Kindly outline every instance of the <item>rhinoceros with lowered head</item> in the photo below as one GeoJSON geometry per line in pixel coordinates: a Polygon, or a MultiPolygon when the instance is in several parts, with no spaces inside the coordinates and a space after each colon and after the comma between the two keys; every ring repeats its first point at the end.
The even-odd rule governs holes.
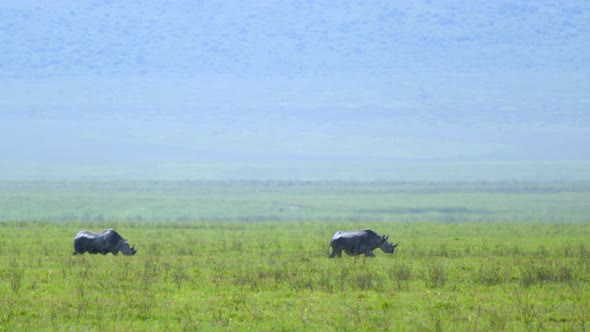
{"type": "Polygon", "coordinates": [[[370,229],[365,229],[358,231],[339,231],[334,234],[330,242],[332,250],[328,258],[332,258],[336,256],[342,257],[342,251],[346,252],[349,256],[354,256],[363,254],[367,257],[374,257],[373,250],[380,248],[386,253],[393,253],[398,244],[388,243],[388,235],[380,235],[370,229]]]}
{"type": "Polygon", "coordinates": [[[130,248],[128,241],[126,240],[113,229],[108,229],[103,232],[99,233],[86,230],[81,231],[74,237],[74,248],[73,255],[88,253],[93,254],[101,253],[101,254],[105,255],[109,252],[116,256],[120,250],[125,255],[135,255],[136,251],[134,246],[130,248]]]}

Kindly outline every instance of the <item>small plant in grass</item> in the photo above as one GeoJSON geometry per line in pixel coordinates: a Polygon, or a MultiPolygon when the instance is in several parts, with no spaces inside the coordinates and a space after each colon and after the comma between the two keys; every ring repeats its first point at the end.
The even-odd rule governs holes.
{"type": "Polygon", "coordinates": [[[394,264],[392,274],[397,286],[397,289],[400,291],[406,289],[408,284],[408,281],[411,280],[412,274],[412,270],[410,265],[405,262],[396,261],[394,264]]]}
{"type": "Polygon", "coordinates": [[[516,312],[521,321],[526,325],[529,330],[533,329],[533,323],[538,320],[539,310],[538,305],[530,297],[530,293],[521,292],[515,289],[513,296],[515,300],[515,306],[516,312]]]}
{"type": "Polygon", "coordinates": [[[334,280],[334,276],[324,271],[325,272],[321,272],[321,273],[318,280],[318,286],[323,290],[329,293],[333,293],[335,289],[334,280]]]}
{"type": "Polygon", "coordinates": [[[434,263],[429,264],[426,270],[424,278],[427,286],[431,288],[436,288],[445,286],[447,280],[447,276],[445,268],[442,263],[432,262],[434,263]]]}
{"type": "Polygon", "coordinates": [[[533,264],[522,267],[520,274],[522,283],[525,288],[535,284],[543,285],[550,282],[561,282],[570,283],[574,281],[576,277],[573,269],[571,266],[558,263],[549,264],[545,263],[538,264],[533,264]]]}
{"type": "Polygon", "coordinates": [[[477,282],[487,286],[497,285],[503,282],[504,276],[500,267],[497,263],[489,262],[484,263],[486,264],[482,264],[476,272],[474,278],[477,282]]]}
{"type": "Polygon", "coordinates": [[[10,287],[12,291],[16,294],[18,294],[22,287],[23,283],[24,274],[24,270],[19,264],[16,258],[11,260],[9,268],[8,277],[10,283],[10,287]]]}
{"type": "Polygon", "coordinates": [[[363,272],[356,274],[354,279],[353,286],[357,289],[363,290],[367,290],[382,291],[384,288],[384,280],[378,275],[372,271],[367,272],[363,272]]]}
{"type": "Polygon", "coordinates": [[[171,274],[172,275],[172,279],[177,289],[180,289],[183,282],[189,279],[189,276],[187,272],[185,267],[181,264],[178,264],[173,270],[171,274]]]}

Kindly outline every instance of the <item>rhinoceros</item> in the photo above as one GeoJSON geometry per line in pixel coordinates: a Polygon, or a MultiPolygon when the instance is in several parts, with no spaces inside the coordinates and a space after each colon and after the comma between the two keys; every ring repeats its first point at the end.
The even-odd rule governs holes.
{"type": "Polygon", "coordinates": [[[120,250],[125,255],[135,255],[136,251],[134,246],[130,248],[128,241],[126,240],[113,229],[108,229],[101,233],[98,233],[86,230],[81,231],[74,237],[74,248],[73,255],[88,253],[93,254],[100,253],[104,255],[110,252],[116,256],[120,250]]]}
{"type": "Polygon", "coordinates": [[[363,254],[367,257],[374,257],[373,250],[380,247],[385,253],[393,253],[398,244],[393,244],[388,242],[388,236],[384,235],[382,236],[370,229],[365,229],[360,231],[339,231],[334,234],[330,242],[332,250],[328,258],[332,258],[335,256],[342,257],[342,251],[346,252],[349,256],[354,256],[363,254]]]}

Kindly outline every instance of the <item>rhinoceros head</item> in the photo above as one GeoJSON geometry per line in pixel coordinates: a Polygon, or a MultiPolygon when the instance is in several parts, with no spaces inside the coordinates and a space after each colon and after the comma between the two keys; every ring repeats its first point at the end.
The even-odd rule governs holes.
{"type": "Polygon", "coordinates": [[[388,242],[388,236],[383,234],[382,239],[380,246],[383,252],[388,253],[393,253],[398,244],[393,244],[388,242]]]}
{"type": "Polygon", "coordinates": [[[125,240],[122,244],[120,248],[120,251],[125,255],[135,255],[137,251],[135,248],[135,245],[131,247],[130,247],[128,242],[125,240]]]}

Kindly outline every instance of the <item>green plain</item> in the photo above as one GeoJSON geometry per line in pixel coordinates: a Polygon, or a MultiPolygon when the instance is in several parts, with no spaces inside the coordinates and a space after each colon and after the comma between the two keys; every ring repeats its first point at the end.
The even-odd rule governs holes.
{"type": "Polygon", "coordinates": [[[561,183],[399,183],[283,182],[229,182],[4,182],[0,184],[0,329],[8,331],[23,330],[121,330],[144,331],[181,330],[355,331],[364,330],[425,331],[448,330],[560,330],[581,331],[590,328],[590,257],[589,184],[581,182],[561,183]],[[351,257],[328,259],[330,238],[335,231],[369,227],[401,244],[392,256],[377,250],[375,258],[351,257]],[[112,226],[139,249],[136,256],[90,255],[72,256],[73,237],[80,229],[102,230],[112,226]]]}

